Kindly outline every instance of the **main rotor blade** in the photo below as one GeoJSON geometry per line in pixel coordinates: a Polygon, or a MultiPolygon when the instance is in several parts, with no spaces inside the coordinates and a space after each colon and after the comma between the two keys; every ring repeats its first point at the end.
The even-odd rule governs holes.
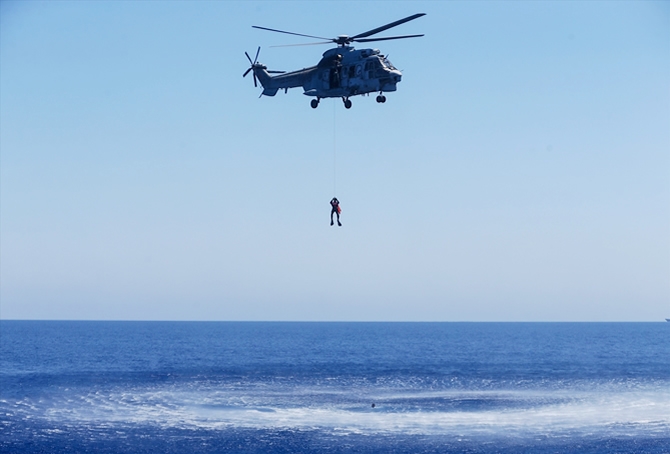
{"type": "Polygon", "coordinates": [[[270,31],[276,32],[293,35],[312,38],[318,39],[329,40],[329,42],[332,42],[332,39],[321,37],[303,34],[301,34],[285,31],[274,29],[257,26],[252,26],[252,28],[255,28],[270,31]]]}
{"type": "Polygon", "coordinates": [[[421,37],[425,35],[421,34],[419,35],[411,35],[397,36],[391,37],[373,38],[355,39],[352,41],[359,42],[366,42],[381,41],[388,40],[401,39],[408,38],[421,37]]]}
{"type": "Polygon", "coordinates": [[[253,64],[253,62],[250,57],[248,53],[245,50],[245,54],[249,61],[252,66],[253,64]]]}
{"type": "Polygon", "coordinates": [[[328,44],[332,44],[333,40],[329,41],[319,42],[310,43],[296,44],[284,45],[280,45],[268,46],[273,48],[278,47],[289,47],[302,46],[317,45],[328,44]]]}
{"type": "Polygon", "coordinates": [[[255,72],[254,72],[253,76],[254,82],[254,86],[257,87],[257,78],[255,72]]]}
{"type": "Polygon", "coordinates": [[[425,13],[419,13],[385,25],[363,33],[356,35],[350,38],[353,39],[364,38],[381,32],[390,28],[397,26],[425,15],[425,13]]]}
{"type": "Polygon", "coordinates": [[[243,77],[247,77],[246,76],[253,68],[254,67],[250,67],[243,75],[243,77]]]}

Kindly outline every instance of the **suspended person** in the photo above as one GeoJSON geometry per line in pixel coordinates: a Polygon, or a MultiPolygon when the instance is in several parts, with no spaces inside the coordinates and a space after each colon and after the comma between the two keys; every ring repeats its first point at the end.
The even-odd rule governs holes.
{"type": "Polygon", "coordinates": [[[330,202],[332,208],[330,216],[331,218],[330,226],[334,225],[333,220],[333,214],[337,214],[337,220],[338,226],[343,226],[340,222],[340,215],[341,209],[339,205],[339,201],[335,196],[330,202]]]}

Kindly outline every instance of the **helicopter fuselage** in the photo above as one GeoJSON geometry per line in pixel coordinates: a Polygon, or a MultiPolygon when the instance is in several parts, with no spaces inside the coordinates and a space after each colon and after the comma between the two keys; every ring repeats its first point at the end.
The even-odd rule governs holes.
{"type": "Polygon", "coordinates": [[[323,57],[317,65],[299,70],[272,76],[267,72],[266,67],[260,64],[254,64],[253,69],[255,75],[261,83],[264,89],[262,95],[273,96],[282,88],[287,92],[289,88],[302,87],[305,95],[316,98],[312,103],[312,107],[316,107],[319,99],[336,97],[345,100],[345,106],[350,106],[349,97],[371,93],[378,93],[377,102],[384,102],[385,98],[381,93],[397,91],[397,83],[401,81],[402,73],[393,66],[389,60],[376,49],[358,49],[348,46],[341,46],[324,52],[323,57]]]}

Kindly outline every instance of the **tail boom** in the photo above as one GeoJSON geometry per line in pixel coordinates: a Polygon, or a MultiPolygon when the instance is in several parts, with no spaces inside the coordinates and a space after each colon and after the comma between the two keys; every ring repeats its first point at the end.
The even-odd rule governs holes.
{"type": "Polygon", "coordinates": [[[263,91],[263,95],[270,96],[274,96],[278,90],[299,87],[303,87],[307,81],[311,78],[313,73],[318,68],[314,67],[306,68],[301,70],[279,74],[275,76],[271,76],[263,66],[258,65],[253,68],[254,73],[264,89],[263,91]]]}

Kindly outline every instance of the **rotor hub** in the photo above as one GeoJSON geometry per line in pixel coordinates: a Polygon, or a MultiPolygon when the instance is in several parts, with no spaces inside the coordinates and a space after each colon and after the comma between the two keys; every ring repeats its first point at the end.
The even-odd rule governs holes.
{"type": "Polygon", "coordinates": [[[351,42],[351,38],[347,35],[340,35],[332,41],[341,46],[344,46],[350,43],[351,42]]]}

